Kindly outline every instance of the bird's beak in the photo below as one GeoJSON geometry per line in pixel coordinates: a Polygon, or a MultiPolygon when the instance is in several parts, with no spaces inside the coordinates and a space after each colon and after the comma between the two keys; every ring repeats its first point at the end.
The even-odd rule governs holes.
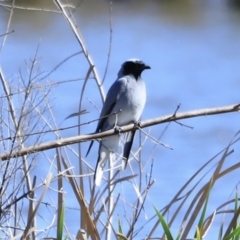
{"type": "Polygon", "coordinates": [[[144,69],[150,69],[152,68],[148,65],[144,65],[143,68],[144,69]]]}

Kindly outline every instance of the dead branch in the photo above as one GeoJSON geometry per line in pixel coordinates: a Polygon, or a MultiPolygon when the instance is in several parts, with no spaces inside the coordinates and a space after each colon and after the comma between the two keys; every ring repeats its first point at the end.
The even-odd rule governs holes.
{"type": "MultiPolygon", "coordinates": [[[[5,153],[0,156],[1,161],[7,160],[21,156],[27,155],[33,153],[40,152],[46,150],[64,146],[91,140],[95,140],[100,139],[116,134],[115,130],[112,129],[107,131],[98,133],[92,133],[92,134],[76,136],[72,137],[45,143],[38,145],[28,147],[18,151],[14,151],[10,153],[5,153]]],[[[163,123],[175,121],[189,118],[227,113],[240,111],[240,104],[236,104],[222,107],[202,109],[184,112],[180,113],[176,113],[143,121],[139,124],[141,128],[145,128],[150,126],[157,125],[163,123]]],[[[121,127],[121,132],[124,133],[140,127],[135,124],[131,124],[121,127]]]]}

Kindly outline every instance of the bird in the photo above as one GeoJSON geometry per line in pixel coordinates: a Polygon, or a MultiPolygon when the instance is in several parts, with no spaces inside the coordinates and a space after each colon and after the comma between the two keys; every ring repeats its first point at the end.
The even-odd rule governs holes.
{"type": "MultiPolygon", "coordinates": [[[[123,63],[117,75],[117,78],[110,88],[108,92],[100,114],[100,116],[95,133],[106,131],[115,128],[118,132],[122,126],[132,123],[138,123],[142,114],[146,101],[146,89],[145,84],[141,76],[142,72],[147,69],[151,69],[151,67],[139,59],[135,58],[131,58],[123,63]]],[[[94,180],[96,186],[100,186],[103,173],[103,171],[108,159],[112,161],[116,160],[116,154],[118,150],[120,139],[120,134],[116,134],[101,140],[99,145],[98,158],[95,170],[94,180]]],[[[134,138],[136,130],[132,130],[126,134],[125,142],[123,147],[122,162],[122,169],[126,169],[127,164],[134,138]]],[[[87,151],[86,158],[89,153],[93,144],[92,140],[87,151]]]]}

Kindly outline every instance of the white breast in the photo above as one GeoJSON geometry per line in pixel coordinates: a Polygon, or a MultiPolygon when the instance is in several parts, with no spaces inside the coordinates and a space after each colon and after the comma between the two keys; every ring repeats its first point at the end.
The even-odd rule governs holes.
{"type": "Polygon", "coordinates": [[[121,96],[119,100],[119,101],[114,108],[113,112],[117,112],[121,110],[117,116],[117,120],[115,115],[114,119],[110,119],[112,120],[117,121],[117,125],[120,126],[128,124],[139,120],[142,114],[145,105],[146,99],[146,93],[145,84],[141,78],[139,78],[138,81],[132,79],[128,80],[128,82],[126,86],[126,90],[121,96]]]}

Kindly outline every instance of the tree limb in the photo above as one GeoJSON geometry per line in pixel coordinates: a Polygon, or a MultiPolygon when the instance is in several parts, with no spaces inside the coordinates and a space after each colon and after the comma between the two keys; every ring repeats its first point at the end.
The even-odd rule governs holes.
{"type": "MultiPolygon", "coordinates": [[[[40,152],[46,150],[64,146],[86,141],[99,139],[107,137],[116,134],[115,130],[112,129],[107,131],[98,133],[94,133],[87,135],[82,135],[63,139],[45,143],[38,145],[32,146],[22,149],[18,151],[14,151],[10,153],[5,153],[0,156],[1,161],[7,160],[21,156],[27,155],[33,153],[40,152]]],[[[196,117],[203,116],[220,114],[233,112],[240,111],[240,104],[236,104],[228,106],[214,108],[202,109],[167,115],[162,117],[158,117],[153,119],[149,119],[141,122],[140,125],[141,128],[143,128],[163,123],[175,121],[183,119],[196,117]]],[[[129,124],[121,127],[121,132],[124,133],[140,127],[135,125],[137,124],[129,124]]]]}

